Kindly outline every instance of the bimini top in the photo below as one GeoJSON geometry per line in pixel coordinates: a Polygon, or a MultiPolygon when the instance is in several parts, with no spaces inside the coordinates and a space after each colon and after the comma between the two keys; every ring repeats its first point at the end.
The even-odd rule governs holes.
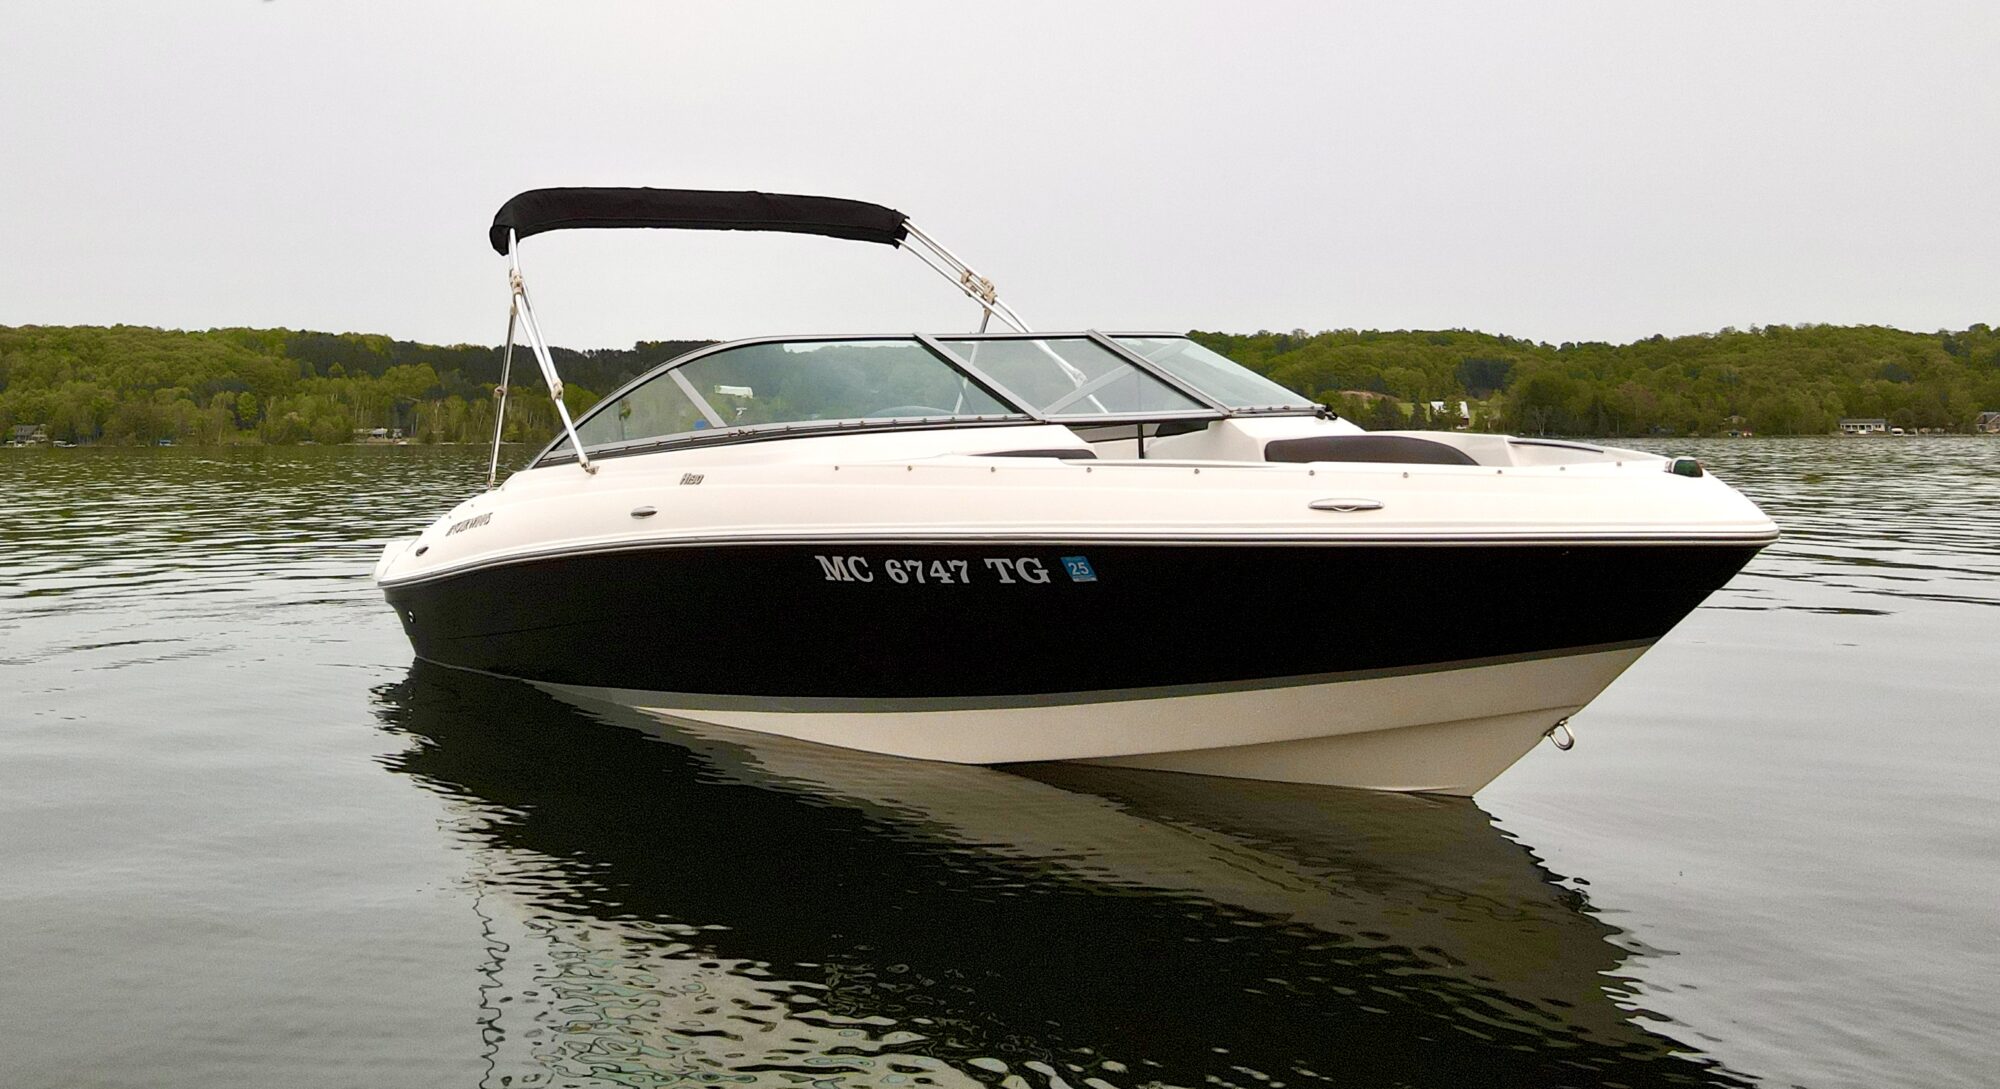
{"type": "Polygon", "coordinates": [[[517,240],[546,231],[583,228],[647,228],[762,231],[810,234],[900,246],[909,233],[905,214],[877,204],[840,198],[741,191],[716,191],[630,187],[569,187],[528,190],[510,199],[497,211],[488,235],[495,252],[508,255],[510,234],[517,240]]]}

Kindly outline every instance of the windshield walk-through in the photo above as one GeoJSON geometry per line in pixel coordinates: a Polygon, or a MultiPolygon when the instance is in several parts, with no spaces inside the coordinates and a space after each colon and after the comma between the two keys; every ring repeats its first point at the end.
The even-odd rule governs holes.
{"type": "Polygon", "coordinates": [[[1051,419],[1203,410],[1206,406],[1138,368],[1115,353],[1084,337],[1058,338],[948,339],[940,341],[954,354],[1023,400],[1039,414],[1051,419]]]}

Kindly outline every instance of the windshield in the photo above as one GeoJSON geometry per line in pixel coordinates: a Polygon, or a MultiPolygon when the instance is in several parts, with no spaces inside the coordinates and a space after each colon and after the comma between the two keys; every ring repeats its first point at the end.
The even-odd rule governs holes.
{"type": "Polygon", "coordinates": [[[1233,409],[1314,408],[1315,402],[1184,337],[1144,337],[1119,336],[1112,338],[1157,367],[1233,409]]]}
{"type": "Polygon", "coordinates": [[[722,429],[828,421],[1008,416],[1019,415],[915,340],[851,340],[747,344],[706,355],[661,373],[597,408],[577,425],[578,436],[587,449],[722,429]]]}
{"type": "MultiPolygon", "coordinates": [[[[1229,411],[1296,411],[1316,408],[1313,402],[1187,339],[1170,335],[1059,335],[961,335],[933,340],[915,336],[754,342],[718,347],[666,365],[586,413],[575,426],[583,446],[594,453],[632,452],[667,443],[759,437],[763,433],[842,427],[1024,422],[1035,419],[1078,424],[1099,420],[1215,418],[1229,411]]],[[[565,436],[545,452],[558,457],[572,454],[565,436]]]]}
{"type": "Polygon", "coordinates": [[[1213,410],[1127,362],[1115,353],[1084,337],[1062,338],[944,339],[940,342],[960,358],[1022,400],[1045,418],[1053,419],[1213,410]]]}

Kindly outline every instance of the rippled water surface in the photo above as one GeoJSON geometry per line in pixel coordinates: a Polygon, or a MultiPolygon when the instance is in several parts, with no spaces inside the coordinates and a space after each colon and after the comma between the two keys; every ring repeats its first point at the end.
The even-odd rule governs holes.
{"type": "MultiPolygon", "coordinates": [[[[9,1086],[593,1086],[698,1083],[817,1086],[1188,1087],[1571,1085],[1991,1085],[2000,1050],[2000,439],[1886,439],[1678,442],[1767,507],[1788,534],[1576,719],[1576,750],[1539,749],[1471,803],[1060,765],[1010,772],[905,762],[579,711],[512,683],[419,666],[366,576],[377,551],[477,487],[484,452],[464,449],[0,450],[0,1083],[9,1086]]],[[[1431,587],[1437,623],[1477,604],[1477,587],[1431,587]]]]}

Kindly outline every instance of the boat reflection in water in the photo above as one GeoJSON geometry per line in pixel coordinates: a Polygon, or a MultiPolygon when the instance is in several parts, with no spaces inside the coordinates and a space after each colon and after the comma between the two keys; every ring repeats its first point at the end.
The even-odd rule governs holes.
{"type": "Polygon", "coordinates": [[[492,1084],[659,1084],[679,1080],[834,1085],[1180,1086],[1744,1084],[1637,1022],[1648,1016],[1623,988],[1616,934],[1472,802],[1067,764],[1005,770],[904,760],[692,725],[677,729],[609,706],[589,715],[518,683],[418,664],[404,681],[379,690],[381,720],[413,743],[389,765],[452,800],[490,956],[478,978],[492,1084]]]}

